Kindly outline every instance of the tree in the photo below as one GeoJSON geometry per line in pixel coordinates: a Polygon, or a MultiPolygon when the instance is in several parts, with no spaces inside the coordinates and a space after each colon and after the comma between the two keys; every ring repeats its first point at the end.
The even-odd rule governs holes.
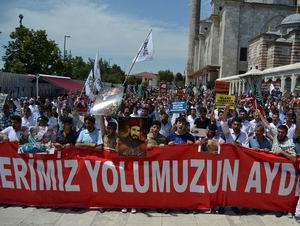
{"type": "MultiPolygon", "coordinates": [[[[70,76],[71,78],[85,80],[87,77],[90,71],[93,70],[94,66],[94,59],[88,59],[88,62],[85,62],[82,58],[77,56],[73,58],[70,54],[65,59],[64,65],[65,71],[64,75],[66,76],[70,76]]],[[[123,83],[125,77],[125,73],[126,72],[122,71],[121,67],[115,64],[111,66],[109,65],[108,61],[104,60],[100,57],[99,63],[101,74],[102,79],[104,82],[115,83],[123,83]]]]}
{"type": "Polygon", "coordinates": [[[143,83],[142,82],[142,78],[139,77],[129,76],[128,80],[128,84],[134,85],[143,83]]]}
{"type": "Polygon", "coordinates": [[[92,59],[88,59],[88,62],[85,62],[82,57],[77,56],[73,57],[70,55],[65,58],[64,67],[64,71],[66,71],[62,74],[65,76],[68,76],[74,79],[76,79],[85,80],[87,77],[90,71],[93,67],[93,61],[92,59]]]}
{"type": "Polygon", "coordinates": [[[173,82],[174,78],[174,76],[173,72],[172,72],[169,70],[162,71],[162,70],[158,72],[159,80],[159,81],[172,82],[173,82]]]}
{"type": "MultiPolygon", "coordinates": [[[[4,60],[4,71],[17,73],[42,74],[51,74],[68,76],[74,79],[78,79],[85,80],[92,69],[94,64],[94,60],[89,58],[86,63],[81,56],[77,56],[73,57],[70,53],[63,61],[61,58],[61,52],[56,43],[52,40],[48,40],[46,32],[47,31],[41,30],[34,31],[32,28],[31,30],[23,26],[19,26],[10,35],[11,40],[5,48],[5,54],[2,59],[4,60]]],[[[125,77],[125,73],[121,68],[121,67],[115,64],[110,66],[107,60],[100,59],[99,63],[102,77],[102,80],[106,82],[117,83],[123,83],[125,77]]]]}
{"type": "Polygon", "coordinates": [[[104,82],[115,83],[123,83],[125,78],[125,73],[121,68],[121,67],[115,64],[114,63],[111,67],[108,62],[108,61],[101,59],[100,60],[100,67],[101,71],[102,79],[104,82]]]}
{"type": "Polygon", "coordinates": [[[175,85],[178,87],[184,87],[185,85],[185,79],[181,73],[176,73],[175,78],[175,85]]]}
{"type": "Polygon", "coordinates": [[[2,58],[4,62],[4,71],[19,73],[27,73],[34,74],[38,73],[53,74],[57,74],[63,70],[63,63],[60,57],[61,53],[56,43],[52,40],[48,40],[47,36],[46,31],[42,30],[36,30],[38,31],[30,30],[24,26],[20,26],[15,29],[10,35],[11,41],[9,41],[8,46],[4,46],[5,50],[5,54],[2,58]]]}

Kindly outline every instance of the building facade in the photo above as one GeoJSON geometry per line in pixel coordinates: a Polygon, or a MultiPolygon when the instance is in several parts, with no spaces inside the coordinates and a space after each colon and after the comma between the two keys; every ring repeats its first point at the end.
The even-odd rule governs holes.
{"type": "Polygon", "coordinates": [[[288,16],[284,18],[278,27],[278,31],[274,32],[269,31],[261,34],[251,40],[249,45],[248,64],[248,72],[246,73],[228,77],[221,78],[220,80],[225,80],[230,82],[231,85],[230,94],[243,94],[248,92],[254,86],[249,82],[255,82],[261,85],[258,87],[263,91],[269,91],[271,84],[277,89],[283,92],[287,91],[291,92],[295,92],[297,86],[300,87],[300,14],[296,13],[288,16]]]}
{"type": "MultiPolygon", "coordinates": [[[[248,51],[249,41],[263,33],[277,31],[279,26],[283,19],[296,11],[297,0],[211,0],[211,15],[207,18],[197,22],[190,23],[190,28],[189,47],[187,69],[187,83],[207,83],[212,82],[216,79],[238,74],[242,74],[248,71],[248,51]]],[[[195,15],[199,17],[196,12],[200,12],[200,7],[195,2],[201,1],[191,0],[191,21],[195,15]]],[[[285,47],[291,45],[286,42],[280,44],[285,47]]],[[[276,62],[272,62],[274,66],[277,66],[276,62]]],[[[268,64],[272,65],[271,60],[268,64]]]]}

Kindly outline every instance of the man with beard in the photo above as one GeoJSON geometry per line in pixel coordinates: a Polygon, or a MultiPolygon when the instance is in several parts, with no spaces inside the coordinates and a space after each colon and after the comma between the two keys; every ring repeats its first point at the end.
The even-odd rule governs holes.
{"type": "Polygon", "coordinates": [[[269,152],[271,150],[272,146],[272,145],[268,138],[264,135],[265,131],[264,126],[261,124],[256,124],[255,129],[255,135],[251,137],[250,136],[249,143],[249,147],[257,150],[261,150],[269,152]]]}
{"type": "MultiPolygon", "coordinates": [[[[250,127],[251,127],[250,131],[253,132],[254,132],[257,124],[261,124],[260,116],[255,112],[254,112],[253,116],[254,114],[254,119],[250,121],[250,127]]],[[[251,135],[250,133],[249,137],[251,135]]]]}
{"type": "Polygon", "coordinates": [[[266,119],[261,113],[261,112],[257,110],[257,115],[258,113],[260,117],[262,122],[265,127],[266,128],[270,130],[271,135],[273,139],[272,140],[273,142],[271,152],[275,153],[274,154],[283,156],[287,158],[292,161],[295,161],[296,159],[295,144],[294,144],[292,139],[289,139],[287,135],[288,133],[288,127],[285,125],[281,125],[276,128],[276,125],[272,123],[269,123],[266,119]]]}
{"type": "Polygon", "coordinates": [[[168,135],[169,135],[172,128],[172,125],[170,121],[169,120],[169,115],[165,112],[161,114],[161,119],[160,134],[161,134],[166,137],[168,137],[168,135]]]}
{"type": "Polygon", "coordinates": [[[127,136],[123,137],[120,137],[118,143],[118,151],[120,155],[127,156],[144,156],[147,149],[145,142],[140,139],[141,137],[141,130],[140,119],[136,118],[130,118],[128,125],[129,126],[127,136]]]}
{"type": "Polygon", "coordinates": [[[17,115],[13,115],[10,119],[11,121],[11,125],[0,132],[0,141],[21,142],[19,143],[22,144],[27,142],[28,135],[26,138],[25,134],[28,133],[27,129],[29,128],[25,127],[21,127],[22,119],[21,117],[17,115]]]}
{"type": "MultiPolygon", "coordinates": [[[[272,140],[273,142],[271,152],[277,155],[283,156],[288,159],[294,162],[296,161],[296,156],[295,145],[292,139],[289,139],[287,135],[288,133],[288,127],[285,125],[279,125],[276,129],[276,124],[270,123],[267,120],[261,113],[258,109],[257,112],[259,115],[263,124],[266,128],[270,130],[270,135],[272,136],[272,140]]],[[[297,221],[299,220],[300,222],[299,211],[300,213],[299,208],[298,203],[297,206],[295,216],[297,221]]],[[[275,216],[280,217],[285,213],[281,212],[277,212],[275,216]]]]}
{"type": "Polygon", "coordinates": [[[205,152],[207,151],[211,153],[218,153],[220,144],[221,144],[225,142],[219,135],[217,131],[218,129],[216,125],[214,124],[212,124],[208,126],[207,136],[196,141],[196,143],[201,145],[201,151],[205,152]]]}
{"type": "Polygon", "coordinates": [[[247,119],[248,114],[246,110],[242,109],[239,112],[239,116],[241,120],[242,123],[240,124],[242,125],[241,130],[242,131],[246,133],[248,135],[251,133],[249,132],[253,133],[253,131],[251,131],[251,125],[249,121],[247,119]]]}
{"type": "Polygon", "coordinates": [[[241,145],[245,147],[249,147],[249,141],[248,136],[245,132],[241,131],[242,124],[241,123],[241,119],[237,117],[233,119],[232,120],[232,128],[229,128],[227,119],[227,115],[229,110],[229,105],[227,105],[222,116],[221,125],[222,130],[225,136],[226,143],[241,145]]]}
{"type": "Polygon", "coordinates": [[[107,127],[106,125],[105,127],[104,116],[100,116],[100,128],[103,135],[103,139],[104,149],[116,150],[117,142],[117,131],[116,133],[117,127],[117,123],[111,121],[107,123],[107,127]]]}
{"type": "Polygon", "coordinates": [[[79,136],[75,145],[76,147],[89,148],[102,149],[103,145],[103,143],[101,131],[97,130],[95,126],[95,118],[91,116],[86,116],[84,120],[85,125],[85,129],[80,132],[79,136]]]}

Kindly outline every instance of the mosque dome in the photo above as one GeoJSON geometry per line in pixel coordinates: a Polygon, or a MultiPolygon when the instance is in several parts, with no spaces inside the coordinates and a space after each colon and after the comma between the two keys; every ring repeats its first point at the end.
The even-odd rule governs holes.
{"type": "Polygon", "coordinates": [[[283,26],[287,26],[300,25],[300,14],[296,13],[298,14],[293,14],[288,16],[282,20],[281,25],[283,26]]]}

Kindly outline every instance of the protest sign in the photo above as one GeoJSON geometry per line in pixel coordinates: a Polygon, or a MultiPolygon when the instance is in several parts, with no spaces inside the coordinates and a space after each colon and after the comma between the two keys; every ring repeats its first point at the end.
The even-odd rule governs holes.
{"type": "Polygon", "coordinates": [[[78,113],[83,114],[87,113],[88,111],[88,104],[89,100],[88,97],[84,96],[79,96],[76,101],[74,105],[75,105],[75,108],[78,113]]]}
{"type": "Polygon", "coordinates": [[[6,99],[8,95],[9,94],[1,93],[0,94],[0,109],[3,109],[3,107],[5,103],[6,99]]]}
{"type": "Polygon", "coordinates": [[[161,83],[160,86],[160,93],[163,94],[167,93],[167,84],[165,83],[161,83]]]}
{"type": "Polygon", "coordinates": [[[206,137],[207,135],[207,129],[199,128],[193,128],[191,132],[192,135],[196,137],[206,137]]]}
{"type": "Polygon", "coordinates": [[[255,151],[244,147],[227,144],[222,144],[220,154],[212,154],[198,151],[198,145],[175,145],[163,147],[156,147],[148,150],[147,157],[133,157],[127,158],[121,157],[114,151],[107,150],[97,151],[72,147],[61,151],[60,155],[18,154],[16,150],[19,145],[12,143],[2,143],[0,147],[0,204],[30,205],[47,207],[110,208],[162,208],[203,209],[214,208],[218,206],[226,207],[233,206],[243,208],[254,208],[264,210],[288,212],[294,212],[299,197],[299,183],[298,178],[299,160],[293,163],[285,158],[269,153],[255,151]]]}
{"type": "Polygon", "coordinates": [[[217,93],[216,96],[216,108],[220,109],[221,108],[225,108],[226,105],[230,105],[230,109],[234,109],[235,107],[235,98],[237,97],[233,96],[227,95],[217,93]]]}
{"type": "Polygon", "coordinates": [[[185,94],[184,95],[184,90],[180,88],[178,89],[177,89],[176,93],[176,97],[180,99],[183,98],[184,98],[185,94]]]}
{"type": "Polygon", "coordinates": [[[171,102],[170,108],[170,112],[173,113],[182,113],[186,112],[187,104],[187,102],[185,101],[173,101],[175,102],[171,102]]]}
{"type": "Polygon", "coordinates": [[[230,82],[226,81],[220,81],[216,80],[215,83],[215,93],[220,93],[229,95],[227,94],[229,94],[230,82]]]}
{"type": "Polygon", "coordinates": [[[147,149],[146,138],[147,140],[148,124],[148,120],[147,118],[125,117],[119,117],[118,126],[119,124],[119,130],[118,134],[119,136],[119,140],[117,145],[117,149],[118,153],[122,156],[146,156],[147,149]]]}

